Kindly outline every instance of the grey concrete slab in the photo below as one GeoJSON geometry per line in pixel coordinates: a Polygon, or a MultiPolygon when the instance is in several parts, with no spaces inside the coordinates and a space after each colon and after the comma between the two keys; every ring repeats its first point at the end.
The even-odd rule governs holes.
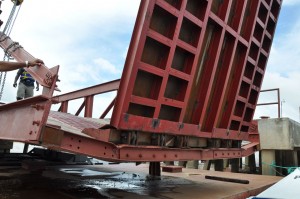
{"type": "Polygon", "coordinates": [[[261,149],[285,150],[292,150],[296,147],[300,147],[300,125],[299,123],[288,118],[278,118],[274,119],[264,119],[258,120],[258,129],[260,137],[260,145],[261,149]]]}

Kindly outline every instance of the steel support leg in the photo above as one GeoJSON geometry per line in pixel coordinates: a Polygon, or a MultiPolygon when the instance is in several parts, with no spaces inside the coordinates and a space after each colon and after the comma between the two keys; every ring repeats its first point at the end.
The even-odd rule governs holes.
{"type": "Polygon", "coordinates": [[[223,159],[217,159],[219,160],[214,160],[214,165],[215,171],[223,171],[224,169],[224,163],[223,159]]]}
{"type": "Polygon", "coordinates": [[[149,175],[154,176],[161,176],[161,173],[160,162],[150,162],[149,169],[149,175]]]}
{"type": "Polygon", "coordinates": [[[28,153],[29,144],[27,143],[24,144],[23,152],[24,154],[28,153]]]}
{"type": "Polygon", "coordinates": [[[232,159],[230,160],[231,164],[231,172],[238,173],[239,171],[239,160],[241,159],[238,158],[234,158],[236,159],[232,159]]]}
{"type": "Polygon", "coordinates": [[[249,159],[249,172],[252,174],[256,174],[256,165],[255,154],[253,154],[248,157],[249,159]]]}

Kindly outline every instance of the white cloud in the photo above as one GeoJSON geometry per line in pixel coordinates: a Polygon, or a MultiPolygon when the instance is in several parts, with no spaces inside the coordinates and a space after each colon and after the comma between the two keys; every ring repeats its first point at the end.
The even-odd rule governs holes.
{"type": "MultiPolygon", "coordinates": [[[[299,33],[300,29],[300,18],[295,21],[296,22],[292,28],[285,34],[278,37],[275,36],[273,46],[271,52],[267,70],[276,71],[281,73],[285,73],[289,71],[299,71],[300,67],[299,57],[300,55],[300,47],[299,49],[300,41],[299,33]]],[[[281,31],[279,26],[276,31],[281,31]]]]}
{"type": "Polygon", "coordinates": [[[284,0],[283,2],[283,6],[292,6],[300,4],[300,0],[284,0]]]}
{"type": "Polygon", "coordinates": [[[104,73],[108,73],[121,75],[121,70],[118,69],[111,63],[109,61],[102,58],[99,58],[94,60],[94,64],[95,62],[99,67],[100,72],[104,73]]]}

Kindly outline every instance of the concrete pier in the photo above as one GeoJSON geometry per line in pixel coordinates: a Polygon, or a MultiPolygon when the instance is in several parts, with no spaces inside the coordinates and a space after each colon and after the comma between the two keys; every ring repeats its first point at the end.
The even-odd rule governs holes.
{"type": "Polygon", "coordinates": [[[279,118],[275,119],[262,119],[258,121],[258,128],[260,139],[260,146],[262,158],[262,175],[272,175],[281,174],[286,175],[288,167],[295,167],[299,166],[298,160],[299,158],[299,153],[298,149],[300,146],[300,125],[299,123],[288,118],[279,118]]]}

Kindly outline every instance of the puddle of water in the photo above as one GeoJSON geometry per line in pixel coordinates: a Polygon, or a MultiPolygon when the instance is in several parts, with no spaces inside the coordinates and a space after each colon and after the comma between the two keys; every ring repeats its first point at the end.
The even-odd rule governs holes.
{"type": "Polygon", "coordinates": [[[69,196],[73,196],[77,198],[91,198],[89,199],[98,198],[102,199],[111,198],[109,195],[110,194],[103,193],[103,194],[96,189],[92,187],[76,187],[71,189],[65,190],[64,189],[63,193],[69,196]]]}
{"type": "Polygon", "coordinates": [[[104,177],[108,176],[106,177],[118,175],[120,174],[118,173],[103,172],[87,169],[73,169],[63,168],[65,169],[60,169],[61,172],[67,173],[73,175],[85,177],[90,177],[95,176],[104,177]]]}
{"type": "Polygon", "coordinates": [[[110,198],[151,199],[169,199],[163,195],[174,192],[175,188],[182,185],[191,184],[191,182],[183,179],[173,177],[163,176],[159,178],[149,178],[148,175],[141,173],[113,172],[105,172],[82,167],[77,167],[75,168],[69,167],[67,168],[63,168],[55,169],[48,173],[49,175],[15,174],[17,175],[13,177],[18,181],[11,181],[14,179],[2,176],[1,181],[7,186],[6,189],[2,188],[0,182],[0,199],[13,199],[26,198],[35,194],[38,194],[42,198],[47,199],[52,197],[57,199],[74,198],[83,199],[110,198]],[[63,173],[73,176],[65,179],[66,175],[60,175],[63,173]],[[9,184],[7,180],[11,180],[9,184]]]}

